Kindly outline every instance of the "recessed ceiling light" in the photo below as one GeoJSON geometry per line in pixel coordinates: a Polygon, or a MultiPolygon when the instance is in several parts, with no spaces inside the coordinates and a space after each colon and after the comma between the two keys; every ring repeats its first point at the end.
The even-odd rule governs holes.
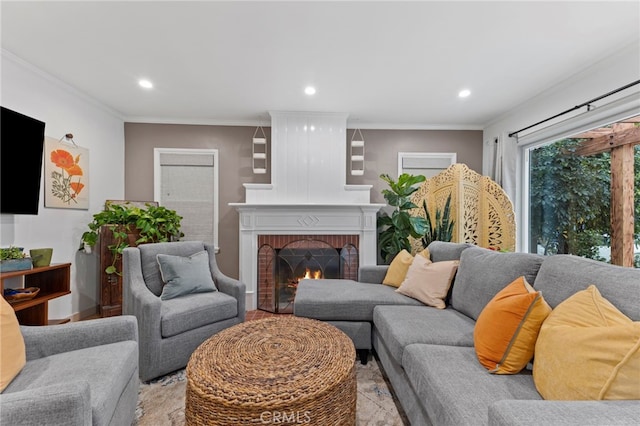
{"type": "Polygon", "coordinates": [[[466,89],[464,89],[460,91],[458,95],[460,98],[464,98],[468,97],[471,93],[470,90],[466,89]]]}
{"type": "Polygon", "coordinates": [[[315,87],[311,86],[307,86],[304,90],[306,95],[313,95],[317,92],[316,91],[315,87]]]}
{"type": "Polygon", "coordinates": [[[141,79],[138,83],[141,87],[148,89],[154,88],[153,87],[153,85],[151,81],[145,79],[141,79]]]}

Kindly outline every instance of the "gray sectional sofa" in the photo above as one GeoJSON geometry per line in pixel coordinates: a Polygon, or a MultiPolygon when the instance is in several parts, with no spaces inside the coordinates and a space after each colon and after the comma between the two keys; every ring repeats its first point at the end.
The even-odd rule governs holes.
{"type": "Polygon", "coordinates": [[[294,308],[294,315],[324,320],[334,325],[351,337],[362,361],[367,350],[374,349],[411,424],[416,425],[636,425],[640,420],[640,401],[545,401],[537,391],[530,369],[514,375],[491,375],[478,361],[475,353],[473,336],[475,321],[486,304],[504,287],[520,276],[524,276],[543,296],[552,308],[576,292],[595,284],[601,294],[632,320],[640,321],[640,270],[620,267],[567,255],[559,255],[547,257],[522,253],[501,253],[464,244],[434,242],[429,247],[432,261],[461,260],[445,310],[439,310],[397,293],[393,287],[380,284],[385,277],[387,266],[362,267],[358,282],[347,280],[304,280],[298,287],[294,308]]]}

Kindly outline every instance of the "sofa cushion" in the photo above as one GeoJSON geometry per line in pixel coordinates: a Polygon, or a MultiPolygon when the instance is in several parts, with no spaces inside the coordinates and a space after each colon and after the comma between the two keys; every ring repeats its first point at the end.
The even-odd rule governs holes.
{"type": "Polygon", "coordinates": [[[182,296],[188,294],[215,291],[217,290],[212,278],[209,266],[209,259],[207,251],[204,250],[188,256],[176,256],[164,254],[158,254],[157,259],[164,285],[160,297],[162,300],[166,300],[182,296]]]}
{"type": "Polygon", "coordinates": [[[205,250],[203,243],[198,241],[189,241],[185,242],[174,242],[166,243],[144,244],[138,246],[140,254],[141,267],[143,276],[145,283],[151,292],[157,296],[161,295],[164,284],[157,261],[157,254],[165,254],[177,256],[189,256],[195,253],[205,250]]]}
{"type": "Polygon", "coordinates": [[[399,287],[405,278],[408,270],[414,259],[412,255],[408,251],[403,249],[396,255],[390,264],[382,283],[383,284],[395,287],[399,287]]]}
{"type": "Polygon", "coordinates": [[[540,400],[541,396],[536,392],[531,374],[523,373],[511,375],[490,375],[477,361],[474,349],[470,347],[416,344],[405,347],[402,363],[409,381],[419,398],[423,402],[433,425],[455,425],[459,426],[485,424],[488,416],[488,407],[495,402],[503,400],[540,400]]]}
{"type": "Polygon", "coordinates": [[[474,331],[474,346],[480,363],[492,373],[499,374],[512,374],[520,372],[529,362],[533,358],[534,350],[540,327],[551,311],[540,292],[534,290],[523,277],[519,277],[497,294],[487,305],[480,314],[476,323],[474,331]]]}
{"type": "Polygon", "coordinates": [[[452,309],[440,310],[425,306],[379,306],[374,309],[373,321],[378,334],[384,342],[394,360],[400,365],[405,348],[409,345],[416,343],[423,343],[462,346],[473,346],[473,337],[474,321],[462,314],[452,309]]]}
{"type": "Polygon", "coordinates": [[[488,425],[493,426],[536,426],[547,425],[614,426],[637,426],[640,418],[640,401],[568,401],[512,400],[504,400],[492,404],[489,408],[488,425]]]}
{"type": "Polygon", "coordinates": [[[404,280],[396,292],[406,295],[420,301],[426,305],[441,309],[446,308],[445,299],[448,293],[458,267],[459,261],[455,260],[451,261],[433,262],[426,258],[421,256],[416,256],[408,270],[404,280]]]}
{"type": "Polygon", "coordinates": [[[238,304],[236,299],[224,293],[215,291],[217,292],[212,292],[186,295],[181,297],[163,301],[161,307],[161,334],[163,338],[169,337],[210,324],[238,316],[237,308],[238,304]]]}
{"type": "Polygon", "coordinates": [[[486,305],[500,290],[520,276],[524,276],[528,283],[533,283],[544,258],[538,255],[523,253],[503,253],[477,247],[473,247],[462,251],[460,263],[451,295],[451,305],[457,310],[476,320],[486,305]]]}
{"type": "Polygon", "coordinates": [[[406,305],[423,306],[421,302],[395,292],[395,288],[388,285],[363,283],[350,280],[336,279],[329,279],[311,280],[307,279],[300,282],[296,294],[294,306],[294,315],[328,321],[332,320],[345,321],[373,321],[373,309],[378,305],[406,305]]]}
{"type": "Polygon", "coordinates": [[[133,375],[137,375],[138,357],[138,346],[136,341],[124,341],[67,352],[28,361],[23,369],[5,391],[5,393],[34,390],[43,387],[71,381],[88,383],[90,389],[93,424],[102,425],[109,425],[120,397],[133,375]]]}
{"type": "Polygon", "coordinates": [[[542,292],[550,306],[554,308],[561,302],[577,292],[585,289],[590,285],[595,284],[602,296],[611,302],[624,314],[634,321],[640,321],[640,269],[622,267],[570,255],[556,255],[546,257],[532,286],[542,292]]]}
{"type": "Polygon", "coordinates": [[[0,392],[2,392],[22,369],[26,362],[26,350],[24,341],[14,309],[1,295],[0,298],[0,392]]]}
{"type": "Polygon", "coordinates": [[[430,258],[433,262],[438,262],[452,260],[459,260],[462,252],[468,248],[475,247],[474,245],[467,243],[458,243],[438,241],[433,241],[428,246],[430,258]]]}
{"type": "Polygon", "coordinates": [[[536,358],[533,370],[536,387],[545,399],[560,400],[636,400],[640,399],[640,322],[633,322],[604,298],[600,294],[595,286],[590,286],[585,290],[581,291],[568,298],[557,306],[542,326],[536,347],[536,358]]]}

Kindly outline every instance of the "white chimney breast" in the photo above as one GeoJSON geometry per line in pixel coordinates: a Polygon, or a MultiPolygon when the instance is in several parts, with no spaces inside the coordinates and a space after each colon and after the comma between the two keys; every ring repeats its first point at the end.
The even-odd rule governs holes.
{"type": "Polygon", "coordinates": [[[270,112],[272,120],[271,129],[271,184],[246,184],[246,204],[356,204],[369,203],[371,185],[346,185],[347,152],[346,139],[347,113],[290,112],[270,112]]]}

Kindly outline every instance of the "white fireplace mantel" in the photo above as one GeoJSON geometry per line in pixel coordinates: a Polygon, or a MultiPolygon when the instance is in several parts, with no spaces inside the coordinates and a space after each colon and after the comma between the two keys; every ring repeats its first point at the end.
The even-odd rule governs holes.
{"type": "Polygon", "coordinates": [[[240,232],[239,251],[239,278],[247,287],[247,310],[257,309],[257,277],[258,235],[299,235],[308,234],[359,235],[359,265],[375,265],[377,258],[377,231],[376,218],[378,210],[385,204],[364,203],[360,204],[293,204],[229,203],[239,211],[239,228],[240,232]]]}

